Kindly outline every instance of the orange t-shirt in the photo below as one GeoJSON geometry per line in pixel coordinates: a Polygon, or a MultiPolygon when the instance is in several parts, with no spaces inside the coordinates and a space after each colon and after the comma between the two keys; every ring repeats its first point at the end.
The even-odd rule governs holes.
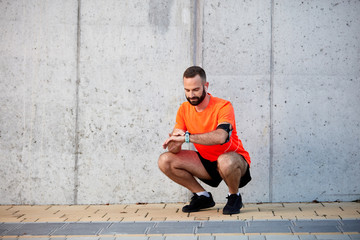
{"type": "Polygon", "coordinates": [[[199,134],[214,131],[220,123],[227,122],[231,124],[233,128],[229,141],[222,145],[216,145],[206,146],[208,145],[193,144],[202,157],[212,162],[217,160],[220,155],[227,152],[236,152],[243,156],[249,165],[250,167],[251,160],[248,152],[244,149],[241,141],[237,135],[234,110],[232,105],[230,102],[210,95],[211,96],[210,101],[205,110],[201,112],[197,112],[194,106],[193,106],[188,102],[184,102],[180,107],[177,113],[175,128],[190,132],[190,134],[199,134]]]}

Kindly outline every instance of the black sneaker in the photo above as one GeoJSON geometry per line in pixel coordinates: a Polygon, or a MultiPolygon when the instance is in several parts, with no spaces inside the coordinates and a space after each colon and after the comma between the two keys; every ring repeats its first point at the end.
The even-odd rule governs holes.
{"type": "Polygon", "coordinates": [[[233,194],[231,194],[231,195],[227,197],[228,201],[223,210],[223,214],[227,215],[236,214],[240,213],[240,209],[241,209],[243,205],[242,203],[242,199],[241,195],[233,194]]]}
{"type": "Polygon", "coordinates": [[[190,204],[183,207],[182,210],[184,212],[196,212],[202,209],[209,208],[215,206],[215,203],[212,197],[211,193],[209,193],[210,197],[202,196],[204,195],[198,196],[195,192],[194,195],[191,199],[190,204]]]}

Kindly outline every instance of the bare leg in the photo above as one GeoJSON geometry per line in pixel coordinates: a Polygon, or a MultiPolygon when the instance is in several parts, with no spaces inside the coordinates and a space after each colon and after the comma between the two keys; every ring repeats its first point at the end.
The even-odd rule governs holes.
{"type": "Polygon", "coordinates": [[[204,189],[198,182],[194,177],[205,179],[211,179],[207,172],[203,166],[196,152],[187,150],[183,150],[176,154],[168,152],[161,154],[159,158],[158,163],[160,170],[172,180],[177,183],[185,187],[194,193],[199,192],[205,191],[204,189]]]}
{"type": "Polygon", "coordinates": [[[222,178],[223,178],[229,189],[229,194],[234,194],[238,193],[238,190],[240,182],[241,177],[246,173],[247,167],[247,163],[243,157],[235,152],[231,152],[220,155],[218,159],[218,170],[222,178]]]}

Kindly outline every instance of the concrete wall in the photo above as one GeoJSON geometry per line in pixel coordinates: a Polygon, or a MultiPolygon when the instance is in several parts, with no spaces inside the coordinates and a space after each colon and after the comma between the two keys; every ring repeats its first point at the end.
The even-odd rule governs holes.
{"type": "MultiPolygon", "coordinates": [[[[210,85],[209,90],[213,95],[231,100],[235,108],[238,131],[245,147],[251,153],[253,181],[241,191],[245,202],[310,201],[356,200],[360,198],[360,149],[360,1],[238,1],[234,0],[218,1],[189,0],[107,1],[81,0],[52,1],[0,1],[0,178],[0,204],[84,204],[186,201],[190,195],[188,191],[167,179],[157,168],[157,157],[163,152],[161,145],[173,126],[177,109],[184,99],[181,76],[186,67],[195,64],[203,66],[207,72],[210,85]]],[[[208,188],[218,202],[224,202],[227,189],[223,182],[218,189],[208,188]]]]}

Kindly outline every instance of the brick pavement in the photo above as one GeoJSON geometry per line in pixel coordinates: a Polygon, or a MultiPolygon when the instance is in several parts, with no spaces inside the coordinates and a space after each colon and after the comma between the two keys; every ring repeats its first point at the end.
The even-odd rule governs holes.
{"type": "Polygon", "coordinates": [[[208,210],[195,213],[184,213],[180,210],[185,203],[171,204],[92,205],[73,205],[61,206],[57,205],[37,206],[0,206],[0,235],[2,239],[80,239],[84,240],[93,239],[140,239],[153,240],[160,239],[164,240],[175,239],[217,240],[234,239],[295,239],[299,240],[314,239],[360,239],[360,202],[332,202],[328,203],[284,203],[246,204],[239,215],[222,215],[223,204],[219,204],[208,210]]]}

